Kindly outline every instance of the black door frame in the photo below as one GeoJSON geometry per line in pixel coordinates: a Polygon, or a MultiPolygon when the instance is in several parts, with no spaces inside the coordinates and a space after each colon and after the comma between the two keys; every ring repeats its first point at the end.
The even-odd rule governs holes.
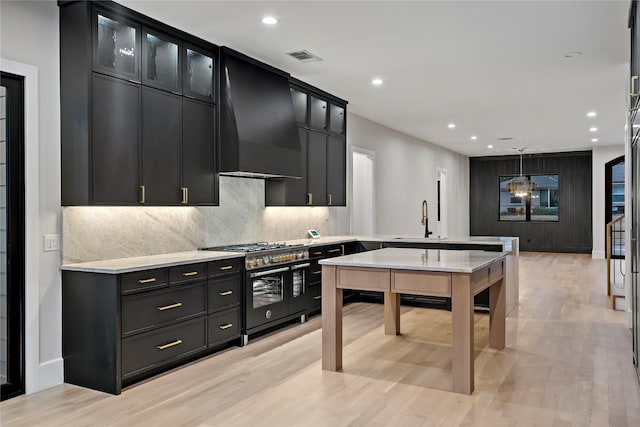
{"type": "MultiPolygon", "coordinates": [[[[605,225],[604,223],[605,243],[607,238],[606,233],[606,224],[612,221],[613,217],[612,209],[612,196],[613,198],[612,189],[612,173],[613,167],[621,163],[625,163],[625,157],[626,156],[622,155],[610,161],[605,164],[605,225]]],[[[620,255],[612,255],[612,258],[624,258],[624,256],[620,255]]],[[[625,211],[626,213],[627,202],[625,199],[625,211]]]]}
{"type": "Polygon", "coordinates": [[[0,400],[5,400],[25,393],[25,181],[24,172],[25,168],[24,137],[24,77],[8,73],[0,72],[1,85],[6,87],[7,95],[6,113],[7,151],[6,159],[7,189],[6,194],[7,202],[7,303],[7,382],[0,386],[0,400]]]}

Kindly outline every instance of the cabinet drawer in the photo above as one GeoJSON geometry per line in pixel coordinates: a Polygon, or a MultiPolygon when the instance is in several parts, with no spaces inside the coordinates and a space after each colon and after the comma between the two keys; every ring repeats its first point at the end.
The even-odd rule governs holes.
{"type": "Polygon", "coordinates": [[[316,263],[312,263],[312,264],[309,268],[309,283],[320,283],[322,278],[322,265],[316,263]]]}
{"type": "Polygon", "coordinates": [[[240,335],[240,309],[235,309],[233,310],[227,311],[217,314],[208,316],[208,341],[209,345],[221,343],[235,338],[240,335]]]}
{"type": "Polygon", "coordinates": [[[177,289],[173,288],[131,295],[122,296],[122,325],[123,337],[151,327],[205,313],[206,305],[205,282],[177,289]]]}
{"type": "Polygon", "coordinates": [[[236,274],[237,275],[225,276],[215,279],[209,279],[208,288],[208,310],[212,311],[231,306],[236,305],[240,303],[241,287],[242,281],[240,275],[236,274]]]}
{"type": "Polygon", "coordinates": [[[160,269],[148,270],[124,274],[121,277],[121,289],[123,294],[141,291],[142,290],[147,290],[160,288],[168,286],[168,272],[166,268],[160,269]]]}
{"type": "Polygon", "coordinates": [[[325,253],[324,248],[320,247],[313,247],[309,248],[309,258],[323,258],[325,257],[325,253]]]}
{"type": "Polygon", "coordinates": [[[197,264],[193,264],[171,267],[169,270],[169,280],[171,284],[181,283],[183,282],[194,281],[206,278],[207,271],[207,267],[206,263],[201,263],[197,264]]]}
{"type": "Polygon", "coordinates": [[[309,310],[313,311],[321,307],[321,289],[322,291],[321,285],[313,285],[308,287],[307,293],[309,298],[309,310]]]}
{"type": "Polygon", "coordinates": [[[122,340],[122,370],[124,378],[137,374],[149,369],[155,368],[172,361],[206,348],[206,317],[199,318],[153,330],[149,332],[132,336],[122,340]]]}
{"type": "Polygon", "coordinates": [[[407,271],[393,271],[391,281],[392,281],[391,290],[398,293],[406,293],[414,295],[421,295],[447,297],[451,297],[451,274],[444,272],[424,272],[418,273],[407,271]]]}
{"type": "Polygon", "coordinates": [[[232,273],[236,273],[241,271],[244,262],[244,258],[232,258],[234,259],[229,259],[217,261],[213,261],[208,263],[208,270],[209,276],[216,276],[224,274],[232,273]]]}

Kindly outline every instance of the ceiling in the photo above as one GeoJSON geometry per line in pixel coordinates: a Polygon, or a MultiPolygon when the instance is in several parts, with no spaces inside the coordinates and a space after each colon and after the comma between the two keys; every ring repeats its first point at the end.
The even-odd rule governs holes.
{"type": "Polygon", "coordinates": [[[349,101],[349,111],[388,127],[469,156],[513,154],[516,147],[525,147],[527,152],[553,152],[589,149],[598,146],[624,143],[629,61],[628,1],[259,1],[124,1],[119,2],[149,16],[216,44],[230,47],[290,73],[300,79],[349,101]],[[321,57],[324,61],[301,63],[285,53],[305,49],[321,57]],[[275,16],[279,21],[274,27],[263,24],[260,19],[267,15],[275,16]],[[377,87],[370,83],[376,76],[385,82],[377,87]],[[577,51],[582,55],[566,58],[565,54],[577,51]],[[598,113],[593,119],[585,116],[590,110],[598,113]],[[598,127],[597,132],[590,132],[589,127],[598,127]]]}

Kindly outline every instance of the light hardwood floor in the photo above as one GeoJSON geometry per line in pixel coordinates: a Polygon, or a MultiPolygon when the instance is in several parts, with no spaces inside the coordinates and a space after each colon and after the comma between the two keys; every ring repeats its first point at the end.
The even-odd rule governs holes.
{"type": "Polygon", "coordinates": [[[344,372],[322,372],[320,317],[252,342],[247,347],[231,349],[127,389],[119,397],[63,384],[28,396],[19,397],[0,404],[0,425],[10,426],[384,426],[640,426],[640,389],[632,364],[631,335],[624,322],[624,312],[611,310],[606,294],[605,263],[587,255],[522,253],[520,259],[520,307],[507,318],[506,350],[497,351],[488,348],[488,314],[475,314],[476,388],[471,397],[446,391],[451,389],[451,317],[450,312],[402,307],[402,336],[392,337],[383,335],[383,306],[357,303],[344,308],[344,372]]]}

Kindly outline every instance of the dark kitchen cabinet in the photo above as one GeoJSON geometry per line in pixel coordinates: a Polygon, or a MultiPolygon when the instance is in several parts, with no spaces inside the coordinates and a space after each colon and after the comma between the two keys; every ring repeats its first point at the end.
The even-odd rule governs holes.
{"type": "Polygon", "coordinates": [[[142,94],[142,175],[141,185],[144,190],[143,203],[151,205],[174,205],[181,202],[181,167],[182,123],[182,97],[147,87],[143,87],[142,94]]]}
{"type": "Polygon", "coordinates": [[[342,106],[336,105],[332,103],[330,106],[329,129],[330,133],[341,136],[345,136],[346,127],[345,112],[345,108],[342,106]]]}
{"type": "Polygon", "coordinates": [[[96,8],[92,14],[93,19],[91,25],[93,37],[93,67],[95,71],[106,74],[138,82],[140,81],[140,26],[121,16],[117,16],[101,9],[96,8]]]}
{"type": "Polygon", "coordinates": [[[311,131],[308,138],[308,153],[307,176],[307,204],[313,206],[321,206],[326,205],[327,197],[327,135],[311,131]]]}
{"type": "Polygon", "coordinates": [[[304,90],[293,87],[290,90],[293,103],[296,120],[299,125],[307,125],[308,109],[308,93],[304,90]]]}
{"type": "Polygon", "coordinates": [[[120,274],[113,274],[63,270],[62,300],[63,352],[65,382],[119,395],[123,387],[208,354],[230,344],[239,344],[241,329],[241,299],[244,257],[144,270],[120,274]]]}
{"type": "Polygon", "coordinates": [[[182,48],[181,44],[177,39],[156,31],[144,27],[142,39],[143,54],[142,59],[142,83],[149,86],[169,91],[178,94],[182,93],[182,79],[181,52],[182,48]]]}
{"type": "Polygon", "coordinates": [[[346,206],[346,140],[330,136],[327,140],[327,160],[326,164],[327,170],[327,205],[332,206],[346,206]]]}
{"type": "Polygon", "coordinates": [[[211,103],[215,102],[214,59],[211,54],[204,53],[199,49],[191,45],[185,44],[184,49],[184,58],[185,68],[183,82],[183,90],[185,96],[194,98],[211,103]]]}
{"type": "Polygon", "coordinates": [[[218,205],[218,167],[216,82],[218,47],[144,16],[113,2],[60,2],[60,33],[61,91],[69,95],[61,98],[61,129],[62,205],[218,205]]]}
{"type": "Polygon", "coordinates": [[[325,131],[327,130],[327,111],[328,103],[326,100],[316,97],[318,96],[310,95],[310,107],[309,126],[314,129],[325,131]]]}
{"type": "Polygon", "coordinates": [[[141,196],[138,185],[139,181],[139,163],[140,127],[139,120],[141,97],[141,86],[132,83],[94,73],[92,80],[93,84],[92,109],[93,141],[92,145],[93,199],[94,204],[122,204],[133,205],[138,204],[141,196]]]}
{"type": "Polygon", "coordinates": [[[214,105],[195,100],[183,98],[182,133],[182,186],[186,203],[196,205],[218,205],[218,174],[214,172],[217,170],[216,129],[216,113],[214,105]]]}

